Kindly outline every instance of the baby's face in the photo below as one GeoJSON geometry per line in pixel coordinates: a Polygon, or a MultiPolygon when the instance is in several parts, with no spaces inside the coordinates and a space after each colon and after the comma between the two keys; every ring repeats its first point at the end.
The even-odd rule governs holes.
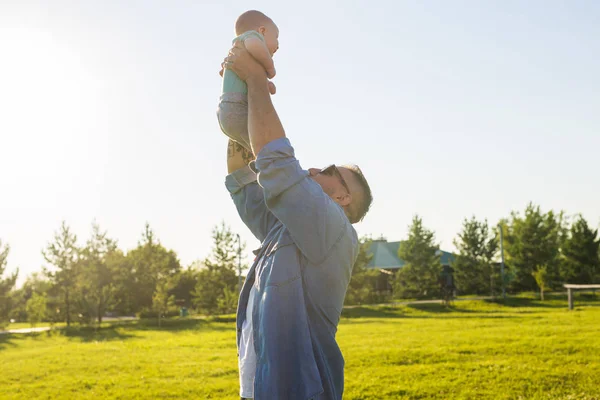
{"type": "Polygon", "coordinates": [[[279,46],[278,38],[279,34],[279,29],[275,23],[270,23],[261,28],[261,30],[264,37],[268,49],[271,55],[272,55],[278,50],[279,46]]]}

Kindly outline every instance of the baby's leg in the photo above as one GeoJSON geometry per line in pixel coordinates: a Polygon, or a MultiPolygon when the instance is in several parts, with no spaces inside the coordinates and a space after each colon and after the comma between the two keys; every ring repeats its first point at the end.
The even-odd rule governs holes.
{"type": "Polygon", "coordinates": [[[240,144],[251,151],[248,130],[248,106],[246,96],[240,93],[226,93],[221,96],[217,113],[218,120],[223,133],[233,140],[240,144]]]}

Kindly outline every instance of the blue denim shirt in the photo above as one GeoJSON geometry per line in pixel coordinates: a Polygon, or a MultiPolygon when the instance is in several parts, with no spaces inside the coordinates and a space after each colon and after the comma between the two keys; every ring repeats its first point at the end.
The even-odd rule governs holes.
{"type": "Polygon", "coordinates": [[[258,155],[254,167],[245,167],[227,176],[226,184],[242,220],[261,242],[261,249],[249,271],[240,295],[237,312],[238,347],[242,324],[246,317],[247,302],[251,286],[256,283],[257,291],[253,311],[253,332],[257,363],[254,385],[254,398],[258,400],[287,399],[291,400],[324,399],[342,399],[344,384],[344,360],[335,338],[344,299],[354,263],[358,254],[358,240],[356,232],[343,211],[301,167],[287,137],[268,143],[258,155]]]}

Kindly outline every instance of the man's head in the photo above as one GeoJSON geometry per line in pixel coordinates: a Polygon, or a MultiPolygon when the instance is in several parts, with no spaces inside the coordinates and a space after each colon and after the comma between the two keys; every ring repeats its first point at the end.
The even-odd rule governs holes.
{"type": "Polygon", "coordinates": [[[272,56],[278,49],[279,45],[278,39],[279,35],[279,30],[276,24],[270,18],[260,11],[253,10],[249,10],[240,15],[236,21],[235,27],[236,37],[248,31],[256,31],[263,35],[267,47],[272,56]]]}
{"type": "Polygon", "coordinates": [[[324,192],[343,208],[351,223],[356,223],[362,220],[367,213],[373,200],[370,188],[367,181],[359,167],[355,165],[338,166],[332,165],[322,169],[313,168],[309,169],[310,176],[314,180],[321,186],[324,192]]]}

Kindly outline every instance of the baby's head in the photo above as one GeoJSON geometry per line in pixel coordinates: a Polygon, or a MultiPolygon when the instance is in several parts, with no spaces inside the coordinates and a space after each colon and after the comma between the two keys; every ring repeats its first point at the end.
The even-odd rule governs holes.
{"type": "Polygon", "coordinates": [[[276,52],[279,46],[278,38],[279,34],[279,30],[276,24],[271,19],[261,12],[254,10],[245,12],[239,16],[235,24],[236,37],[245,32],[253,30],[258,32],[264,36],[267,47],[272,56],[276,52]]]}

